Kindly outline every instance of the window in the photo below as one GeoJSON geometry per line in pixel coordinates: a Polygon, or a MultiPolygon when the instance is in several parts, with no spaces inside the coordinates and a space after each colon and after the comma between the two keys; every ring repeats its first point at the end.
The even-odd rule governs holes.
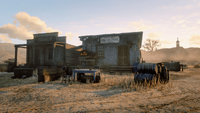
{"type": "Polygon", "coordinates": [[[102,44],[101,46],[97,46],[97,57],[104,57],[104,48],[102,44]]]}
{"type": "Polygon", "coordinates": [[[51,60],[53,59],[53,49],[51,48],[49,48],[49,52],[48,59],[51,60]]]}
{"type": "Polygon", "coordinates": [[[91,51],[91,43],[88,43],[87,45],[87,49],[90,53],[91,51]]]}

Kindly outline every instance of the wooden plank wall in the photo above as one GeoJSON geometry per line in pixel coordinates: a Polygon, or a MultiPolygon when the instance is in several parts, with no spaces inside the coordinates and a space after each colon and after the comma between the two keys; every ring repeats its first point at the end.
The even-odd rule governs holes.
{"type": "Polygon", "coordinates": [[[66,58],[66,65],[69,66],[75,66],[80,65],[79,59],[81,51],[82,51],[82,46],[78,46],[78,47],[71,45],[67,44],[66,47],[66,56],[65,54],[66,58]]]}

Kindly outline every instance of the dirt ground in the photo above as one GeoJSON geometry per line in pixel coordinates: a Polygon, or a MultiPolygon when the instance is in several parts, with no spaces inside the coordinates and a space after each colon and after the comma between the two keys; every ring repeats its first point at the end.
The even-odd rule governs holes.
{"type": "Polygon", "coordinates": [[[131,85],[133,88],[127,86],[122,82],[127,82],[120,80],[125,76],[126,76],[126,80],[132,80],[133,76],[134,75],[112,75],[102,74],[102,82],[94,84],[90,84],[74,82],[65,83],[61,84],[61,79],[48,83],[37,83],[37,77],[31,77],[24,79],[12,79],[13,73],[0,73],[0,112],[48,112],[52,113],[59,112],[67,112],[71,113],[76,112],[95,112],[99,113],[112,112],[121,113],[144,112],[148,112],[152,113],[157,112],[165,113],[188,112],[192,112],[196,113],[200,112],[200,69],[190,67],[181,72],[170,72],[170,82],[166,84],[160,84],[153,86],[140,86],[135,84],[131,85]]]}

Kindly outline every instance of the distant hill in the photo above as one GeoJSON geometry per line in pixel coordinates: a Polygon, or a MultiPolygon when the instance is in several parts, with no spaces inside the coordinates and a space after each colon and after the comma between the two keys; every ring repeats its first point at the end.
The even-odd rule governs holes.
{"type": "Polygon", "coordinates": [[[198,60],[200,60],[200,48],[187,48],[186,50],[189,54],[191,59],[198,60]]]}
{"type": "MultiPolygon", "coordinates": [[[[0,63],[3,63],[3,59],[4,60],[10,59],[15,57],[15,49],[14,44],[8,43],[0,43],[0,63]]],[[[18,61],[19,63],[23,63],[26,62],[26,49],[22,48],[18,48],[18,61]]]]}
{"type": "Polygon", "coordinates": [[[149,62],[153,62],[172,61],[190,62],[194,62],[199,63],[200,61],[200,57],[199,59],[200,53],[200,48],[186,48],[180,47],[178,48],[167,48],[161,49],[151,52],[149,52],[142,50],[141,51],[142,56],[145,61],[149,62]]]}

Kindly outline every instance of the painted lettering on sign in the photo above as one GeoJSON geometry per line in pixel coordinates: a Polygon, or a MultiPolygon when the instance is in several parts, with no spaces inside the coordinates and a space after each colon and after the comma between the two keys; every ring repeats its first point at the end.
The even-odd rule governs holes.
{"type": "Polygon", "coordinates": [[[101,37],[100,39],[100,43],[119,43],[119,39],[120,41],[119,36],[110,36],[108,37],[101,37]]]}
{"type": "Polygon", "coordinates": [[[53,41],[54,37],[39,37],[35,38],[36,40],[36,42],[49,42],[53,41]]]}

